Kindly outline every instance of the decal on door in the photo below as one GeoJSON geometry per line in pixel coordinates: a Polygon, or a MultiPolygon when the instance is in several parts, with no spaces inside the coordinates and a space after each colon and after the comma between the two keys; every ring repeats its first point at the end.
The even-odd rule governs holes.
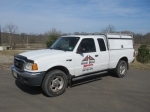
{"type": "Polygon", "coordinates": [[[95,59],[93,57],[89,56],[89,61],[90,65],[91,63],[95,63],[95,59]]]}
{"type": "Polygon", "coordinates": [[[88,64],[89,57],[88,56],[88,55],[82,60],[81,65],[88,64]]]}
{"type": "Polygon", "coordinates": [[[93,63],[95,63],[95,59],[89,55],[88,55],[82,60],[81,65],[83,65],[83,70],[81,71],[86,71],[93,70],[93,63]]]}

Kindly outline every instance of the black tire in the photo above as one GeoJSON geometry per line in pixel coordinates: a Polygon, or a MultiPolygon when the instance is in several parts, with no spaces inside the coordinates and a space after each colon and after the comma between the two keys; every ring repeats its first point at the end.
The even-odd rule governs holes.
{"type": "Polygon", "coordinates": [[[123,60],[120,60],[118,63],[117,67],[115,69],[115,75],[120,78],[124,77],[126,75],[127,71],[127,62],[123,60]]]}
{"type": "Polygon", "coordinates": [[[48,96],[54,97],[60,95],[64,93],[66,89],[68,81],[67,82],[67,77],[65,73],[63,71],[59,70],[53,70],[49,72],[48,72],[44,78],[43,82],[42,83],[42,89],[44,93],[48,96]]]}

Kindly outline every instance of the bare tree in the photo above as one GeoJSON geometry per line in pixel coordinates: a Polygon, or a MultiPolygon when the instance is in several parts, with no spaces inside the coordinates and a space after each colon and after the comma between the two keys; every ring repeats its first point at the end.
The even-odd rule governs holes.
{"type": "Polygon", "coordinates": [[[25,36],[26,34],[25,33],[21,33],[20,35],[21,39],[21,41],[20,41],[23,48],[25,41],[25,36]]]}
{"type": "Polygon", "coordinates": [[[133,34],[135,33],[127,30],[125,30],[120,32],[123,34],[133,34]]]}
{"type": "Polygon", "coordinates": [[[74,35],[80,35],[80,33],[78,32],[74,32],[74,35]]]}
{"type": "Polygon", "coordinates": [[[1,33],[1,24],[0,27],[0,47],[2,44],[1,33]]]}
{"type": "Polygon", "coordinates": [[[15,46],[15,34],[17,33],[17,29],[18,29],[17,25],[16,25],[12,23],[8,24],[7,23],[3,29],[3,30],[6,34],[6,35],[9,41],[9,46],[12,47],[13,42],[14,44],[14,48],[15,46]]]}
{"type": "Polygon", "coordinates": [[[88,33],[84,32],[79,33],[82,35],[86,35],[88,33]]]}
{"type": "Polygon", "coordinates": [[[61,31],[59,31],[54,28],[52,28],[52,29],[44,34],[49,35],[53,34],[56,35],[60,35],[61,33],[61,31]]]}
{"type": "Polygon", "coordinates": [[[109,26],[101,30],[102,33],[115,33],[116,31],[115,32],[115,27],[112,25],[107,25],[109,26]]]}
{"type": "Polygon", "coordinates": [[[147,33],[145,36],[145,43],[150,45],[150,33],[147,33]]]}

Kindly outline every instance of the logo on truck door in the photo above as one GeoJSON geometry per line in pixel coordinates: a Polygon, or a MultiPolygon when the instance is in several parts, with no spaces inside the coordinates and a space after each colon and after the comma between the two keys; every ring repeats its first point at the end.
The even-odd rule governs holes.
{"type": "Polygon", "coordinates": [[[89,55],[88,55],[82,60],[81,65],[83,65],[83,70],[81,71],[86,71],[93,70],[93,63],[95,63],[95,59],[89,55]]]}
{"type": "Polygon", "coordinates": [[[95,63],[95,59],[93,57],[89,56],[89,61],[90,65],[91,63],[95,63]]]}

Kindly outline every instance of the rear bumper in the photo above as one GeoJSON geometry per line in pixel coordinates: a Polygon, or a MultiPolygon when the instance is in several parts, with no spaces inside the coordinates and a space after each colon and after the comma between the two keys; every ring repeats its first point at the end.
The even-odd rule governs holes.
{"type": "Polygon", "coordinates": [[[27,85],[34,86],[40,86],[42,82],[43,78],[45,74],[45,72],[31,72],[19,71],[14,67],[16,66],[12,65],[11,69],[13,77],[20,82],[27,85]]]}

